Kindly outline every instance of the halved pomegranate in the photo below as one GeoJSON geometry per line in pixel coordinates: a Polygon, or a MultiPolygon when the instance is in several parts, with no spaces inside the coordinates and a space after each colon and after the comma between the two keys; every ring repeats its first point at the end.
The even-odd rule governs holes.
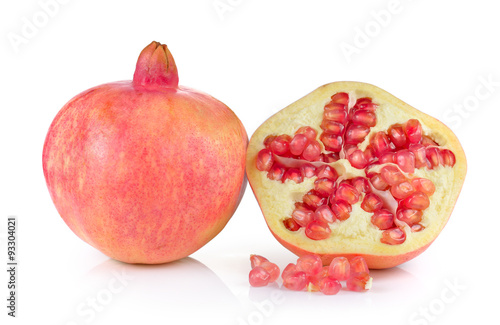
{"type": "Polygon", "coordinates": [[[324,264],[328,265],[334,257],[346,257],[363,256],[369,268],[386,268],[398,265],[419,255],[433,242],[447,222],[460,192],[466,173],[466,158],[459,141],[450,129],[437,120],[421,112],[375,86],[357,82],[336,82],[321,87],[272,116],[257,129],[251,139],[247,153],[247,176],[270,230],[280,243],[299,256],[313,253],[320,255],[324,264]]]}

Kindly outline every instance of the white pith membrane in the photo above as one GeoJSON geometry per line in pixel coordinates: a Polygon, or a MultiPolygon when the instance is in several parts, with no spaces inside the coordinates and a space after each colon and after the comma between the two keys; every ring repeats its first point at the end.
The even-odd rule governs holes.
{"type": "MultiPolygon", "coordinates": [[[[367,84],[355,82],[337,82],[323,86],[272,116],[256,130],[251,139],[247,153],[247,176],[265,217],[267,223],[273,234],[281,240],[306,251],[318,254],[329,254],[398,255],[416,250],[432,242],[445,225],[452,211],[464,180],[466,169],[466,162],[463,150],[453,132],[439,121],[417,110],[377,87],[367,84]],[[408,226],[402,225],[407,237],[403,244],[389,245],[380,242],[382,231],[371,223],[372,212],[365,212],[360,206],[365,194],[360,195],[358,202],[352,205],[352,211],[349,218],[343,221],[338,220],[330,224],[331,234],[329,238],[321,240],[314,240],[307,237],[304,232],[306,228],[302,227],[297,231],[288,231],[282,221],[290,217],[295,207],[295,202],[301,202],[304,195],[314,187],[314,182],[318,177],[304,178],[303,182],[298,184],[290,180],[283,182],[268,179],[267,172],[259,171],[255,166],[257,153],[264,148],[264,139],[269,135],[294,134],[300,127],[310,126],[318,132],[317,141],[321,143],[319,137],[323,131],[320,127],[323,118],[324,106],[331,100],[331,96],[339,92],[348,92],[350,108],[358,98],[369,97],[378,105],[375,111],[377,123],[370,131],[363,142],[358,145],[359,149],[364,150],[373,134],[379,131],[385,132],[394,124],[404,124],[411,119],[418,119],[422,126],[422,134],[428,136],[439,144],[439,148],[452,150],[457,161],[453,167],[417,168],[413,174],[402,173],[409,179],[420,177],[431,180],[435,184],[436,191],[430,198],[430,206],[424,210],[421,225],[426,228],[418,232],[412,232],[408,226]]],[[[345,178],[349,179],[357,176],[366,177],[365,170],[352,167],[346,158],[327,164],[334,167],[339,175],[339,180],[345,178]]],[[[378,165],[372,170],[377,171],[384,165],[378,165]]],[[[391,209],[395,217],[396,211],[391,209]]],[[[392,197],[389,190],[388,195],[392,197]]]]}

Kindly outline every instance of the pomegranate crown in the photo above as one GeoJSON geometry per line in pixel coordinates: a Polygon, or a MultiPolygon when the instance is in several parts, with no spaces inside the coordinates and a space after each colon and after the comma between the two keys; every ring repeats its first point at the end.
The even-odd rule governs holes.
{"type": "Polygon", "coordinates": [[[178,74],[176,65],[172,55],[166,45],[154,41],[144,48],[140,54],[138,59],[133,79],[133,86],[141,88],[176,88],[178,85],[178,74]]]}

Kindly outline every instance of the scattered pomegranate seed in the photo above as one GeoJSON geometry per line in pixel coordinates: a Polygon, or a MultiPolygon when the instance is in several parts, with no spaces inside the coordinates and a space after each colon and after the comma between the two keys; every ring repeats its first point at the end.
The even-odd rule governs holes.
{"type": "Polygon", "coordinates": [[[290,275],[295,272],[297,272],[297,269],[295,264],[291,263],[289,263],[283,270],[281,275],[283,280],[290,275]]]}
{"type": "Polygon", "coordinates": [[[250,255],[251,267],[252,269],[257,266],[260,266],[262,263],[267,262],[268,262],[268,259],[262,256],[254,254],[252,254],[250,255]]]}
{"type": "Polygon", "coordinates": [[[305,272],[301,271],[294,271],[296,272],[287,273],[283,278],[283,284],[287,289],[295,291],[299,291],[304,290],[308,282],[308,278],[305,272]]]}
{"type": "Polygon", "coordinates": [[[251,286],[256,287],[260,287],[268,285],[270,281],[271,276],[270,275],[263,267],[257,266],[253,268],[252,269],[249,274],[249,281],[251,286]]]}
{"type": "Polygon", "coordinates": [[[340,280],[338,281],[343,281],[348,279],[350,275],[350,265],[348,259],[344,257],[335,257],[331,262],[329,268],[328,274],[335,279],[340,280]]]}
{"type": "Polygon", "coordinates": [[[372,279],[368,273],[361,273],[353,276],[346,280],[346,286],[349,291],[364,292],[370,289],[372,284],[372,279]]]}
{"type": "Polygon", "coordinates": [[[306,227],[305,231],[305,235],[309,238],[315,240],[320,240],[325,239],[330,237],[331,231],[327,223],[322,222],[318,221],[311,221],[306,227]]]}
{"type": "Polygon", "coordinates": [[[394,225],[394,215],[389,211],[385,209],[381,209],[375,211],[371,218],[371,222],[377,227],[381,230],[391,229],[394,225]]]}
{"type": "Polygon", "coordinates": [[[422,139],[422,127],[419,121],[415,119],[411,119],[406,122],[405,129],[405,133],[410,144],[411,143],[420,143],[422,139]]]}
{"type": "Polygon", "coordinates": [[[366,194],[361,204],[361,207],[364,211],[369,212],[373,212],[377,210],[379,210],[383,208],[383,202],[381,198],[377,195],[373,193],[370,193],[366,194]]]}
{"type": "Polygon", "coordinates": [[[340,290],[342,286],[341,285],[339,281],[333,277],[329,276],[322,278],[319,282],[319,289],[323,294],[328,295],[336,295],[340,290]]]}
{"type": "Polygon", "coordinates": [[[356,256],[350,260],[350,275],[357,275],[363,273],[369,273],[369,269],[366,262],[364,258],[360,256],[356,256]]]}
{"type": "Polygon", "coordinates": [[[422,220],[423,212],[419,210],[411,209],[403,209],[397,211],[397,219],[401,221],[406,223],[410,227],[414,225],[419,223],[422,220]]]}
{"type": "Polygon", "coordinates": [[[279,278],[280,272],[280,271],[279,267],[275,264],[271,262],[267,261],[265,261],[258,266],[261,267],[266,271],[268,272],[270,276],[269,283],[271,283],[275,281],[279,278]]]}
{"type": "Polygon", "coordinates": [[[398,228],[394,228],[383,231],[381,240],[380,241],[385,244],[392,245],[398,245],[403,243],[406,239],[406,235],[403,230],[402,230],[398,228]]]}
{"type": "Polygon", "coordinates": [[[315,275],[321,272],[323,267],[323,264],[321,259],[318,255],[314,255],[310,254],[308,255],[304,255],[300,257],[297,259],[296,268],[298,271],[302,271],[309,275],[315,275]]]}

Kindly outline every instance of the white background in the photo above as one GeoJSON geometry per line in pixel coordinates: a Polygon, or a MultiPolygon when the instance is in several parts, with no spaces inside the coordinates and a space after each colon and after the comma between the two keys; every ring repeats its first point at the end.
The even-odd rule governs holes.
{"type": "Polygon", "coordinates": [[[429,0],[323,1],[204,0],[194,1],[70,1],[1,1],[0,120],[1,158],[0,162],[1,270],[6,269],[6,217],[17,215],[19,227],[18,319],[6,317],[7,274],[3,270],[0,278],[1,324],[101,324],[302,324],[306,322],[366,324],[416,324],[491,323],[498,320],[498,273],[499,183],[497,135],[500,118],[499,9],[492,1],[433,1],[429,0]],[[189,258],[171,264],[154,266],[135,266],[114,262],[76,237],[58,215],[50,199],[42,173],[41,154],[45,134],[56,113],[71,97],[90,87],[107,82],[132,78],[138,53],[154,39],[167,44],[175,57],[182,84],[207,92],[230,106],[243,122],[249,135],[270,115],[323,84],[344,79],[373,83],[452,127],[466,151],[469,168],[464,188],[448,224],[434,244],[418,258],[393,269],[374,272],[373,290],[363,294],[344,291],[334,296],[289,291],[276,287],[251,289],[248,284],[249,254],[258,252],[283,267],[296,259],[271,236],[249,187],[237,212],[219,236],[189,258]],[[226,10],[216,9],[213,4],[226,5],[226,10]],[[44,9],[43,3],[58,4],[44,9]],[[343,52],[349,45],[352,53],[343,52]]]}

